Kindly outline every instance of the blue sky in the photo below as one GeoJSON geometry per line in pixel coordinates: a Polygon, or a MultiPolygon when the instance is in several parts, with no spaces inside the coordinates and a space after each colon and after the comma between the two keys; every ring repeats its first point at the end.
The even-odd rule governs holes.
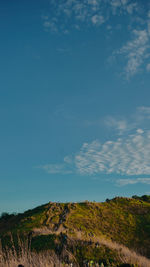
{"type": "Polygon", "coordinates": [[[0,159],[1,163],[0,174],[1,183],[0,192],[0,212],[6,211],[10,212],[15,211],[19,212],[50,201],[74,201],[91,200],[100,201],[117,196],[126,196],[150,194],[150,67],[150,5],[147,0],[65,0],[61,1],[47,0],[27,1],[7,0],[0,3],[0,29],[1,33],[0,52],[0,159]]]}

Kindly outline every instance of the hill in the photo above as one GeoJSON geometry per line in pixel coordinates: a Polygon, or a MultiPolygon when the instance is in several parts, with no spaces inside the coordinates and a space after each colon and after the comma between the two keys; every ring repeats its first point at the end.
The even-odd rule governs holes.
{"type": "Polygon", "coordinates": [[[11,247],[12,237],[16,248],[18,245],[18,235],[21,240],[30,240],[30,247],[32,251],[41,252],[51,250],[64,261],[72,260],[81,266],[87,261],[102,262],[106,266],[120,266],[122,262],[136,263],[143,267],[150,266],[150,261],[139,256],[141,255],[150,258],[150,196],[144,196],[140,197],[134,196],[130,198],[117,197],[102,203],[90,202],[86,201],[81,203],[55,203],[51,202],[20,214],[2,214],[0,221],[0,236],[2,244],[2,248],[11,247]],[[145,260],[145,266],[141,264],[145,260]]]}

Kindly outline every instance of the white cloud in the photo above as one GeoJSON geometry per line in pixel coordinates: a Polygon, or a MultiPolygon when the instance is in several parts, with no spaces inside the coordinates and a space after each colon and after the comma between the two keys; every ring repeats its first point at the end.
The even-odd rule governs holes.
{"type": "Polygon", "coordinates": [[[57,32],[57,28],[55,22],[51,21],[49,21],[46,19],[43,24],[44,27],[46,31],[49,30],[53,32],[57,32]]]}
{"type": "MultiPolygon", "coordinates": [[[[137,111],[130,118],[126,119],[122,119],[118,120],[112,117],[109,117],[109,121],[107,118],[107,126],[115,128],[116,132],[116,136],[121,135],[113,139],[107,140],[102,143],[98,140],[93,141],[88,143],[87,142],[83,144],[78,152],[68,156],[64,157],[62,164],[47,164],[39,167],[51,174],[55,174],[59,173],[64,174],[77,173],[83,175],[113,174],[128,176],[150,175],[150,108],[149,106],[142,106],[137,108],[137,111]],[[144,127],[144,125],[148,125],[148,128],[144,127]]],[[[119,183],[132,183],[134,184],[138,182],[148,183],[149,180],[143,180],[149,178],[138,178],[138,180],[133,179],[127,179],[119,180],[118,184],[119,183]]]]}
{"type": "MultiPolygon", "coordinates": [[[[150,34],[150,12],[144,13],[146,12],[140,2],[136,0],[71,0],[55,1],[51,0],[50,5],[51,13],[49,14],[47,13],[42,16],[43,24],[45,31],[57,32],[61,32],[67,34],[73,29],[79,30],[84,29],[90,27],[99,27],[103,24],[107,22],[106,29],[106,35],[107,33],[108,25],[112,25],[114,32],[117,28],[117,24],[121,28],[122,24],[122,19],[121,15],[127,17],[126,24],[126,32],[124,36],[126,39],[127,34],[131,34],[131,39],[126,40],[124,45],[113,54],[117,54],[122,55],[125,60],[124,74],[128,79],[134,75],[143,68],[147,58],[150,56],[149,52],[150,34]],[[119,24],[117,18],[116,22],[117,21],[115,26],[114,22],[115,20],[111,23],[114,16],[118,16],[120,20],[119,24]]],[[[147,64],[146,69],[149,73],[150,69],[150,64],[147,64]]]]}
{"type": "MultiPolygon", "coordinates": [[[[149,130],[145,132],[141,129],[137,129],[135,133],[115,140],[109,140],[101,144],[98,140],[96,140],[90,143],[84,143],[81,148],[79,152],[78,152],[72,156],[65,156],[63,164],[48,164],[38,167],[50,174],[59,174],[57,173],[65,174],[69,174],[74,172],[78,173],[82,175],[93,175],[102,173],[109,174],[118,174],[127,176],[138,175],[150,175],[150,161],[149,163],[150,155],[150,132],[149,130]]],[[[128,183],[133,184],[141,182],[145,183],[148,182],[147,178],[138,178],[138,180],[132,179],[128,179],[118,180],[118,184],[124,185],[128,183]]]]}
{"type": "Polygon", "coordinates": [[[105,173],[109,174],[114,173],[124,175],[150,175],[150,165],[149,161],[150,155],[150,130],[145,133],[137,131],[135,134],[130,135],[125,138],[119,138],[115,141],[109,140],[102,144],[98,141],[94,141],[90,143],[84,143],[79,153],[75,157],[75,164],[78,172],[82,174],[87,174],[91,175],[101,173],[105,173]]]}
{"type": "Polygon", "coordinates": [[[117,119],[113,117],[107,117],[105,120],[105,124],[109,127],[113,128],[119,133],[117,134],[121,134],[119,135],[123,134],[127,129],[128,131],[129,127],[128,122],[124,119],[117,119]]]}
{"type": "Polygon", "coordinates": [[[143,134],[145,132],[141,129],[137,129],[137,133],[139,134],[143,134]]]}
{"type": "Polygon", "coordinates": [[[130,2],[132,1],[124,0],[113,0],[111,1],[109,0],[109,2],[112,7],[112,11],[115,16],[118,12],[119,10],[119,13],[126,13],[131,15],[133,12],[134,11],[138,11],[138,6],[136,2],[134,1],[130,2]]]}
{"type": "Polygon", "coordinates": [[[69,163],[67,164],[72,164],[73,160],[71,156],[65,156],[64,158],[64,162],[69,163]]]}
{"type": "Polygon", "coordinates": [[[146,68],[149,73],[150,71],[150,63],[148,64],[147,64],[146,68]]]}
{"type": "Polygon", "coordinates": [[[150,116],[150,107],[148,106],[140,106],[139,108],[138,106],[138,111],[142,113],[149,114],[150,116]]]}
{"type": "MultiPolygon", "coordinates": [[[[51,0],[50,2],[51,10],[51,16],[46,15],[48,14],[42,16],[42,19],[50,22],[50,25],[52,22],[53,27],[58,30],[62,31],[65,29],[69,30],[70,26],[76,28],[79,24],[80,23],[86,23],[87,28],[90,24],[98,26],[99,24],[99,26],[103,23],[108,20],[111,14],[116,15],[120,13],[132,14],[134,10],[136,10],[137,5],[136,2],[129,3],[132,1],[122,0],[70,0],[66,0],[62,1],[59,3],[56,1],[51,0]],[[62,23],[63,20],[63,25],[62,23]]],[[[44,24],[44,28],[48,26],[44,24]]]]}
{"type": "Polygon", "coordinates": [[[142,124],[148,125],[146,126],[149,127],[150,113],[150,107],[146,106],[142,106],[138,108],[137,111],[136,118],[137,122],[137,126],[139,124],[143,125],[142,124]]]}
{"type": "Polygon", "coordinates": [[[42,165],[38,167],[38,168],[42,169],[46,172],[50,174],[60,174],[58,173],[65,174],[69,174],[73,172],[67,168],[66,169],[66,165],[64,164],[45,164],[47,165],[42,165]]]}
{"type": "MultiPolygon", "coordinates": [[[[150,129],[149,124],[150,126],[150,107],[148,106],[141,106],[137,108],[136,111],[126,118],[124,117],[116,117],[108,116],[103,119],[104,125],[105,126],[109,127],[110,129],[115,131],[115,134],[119,135],[132,134],[132,133],[137,131],[137,133],[143,133],[143,129],[150,129]]],[[[100,123],[100,120],[97,122],[100,123]]]]}
{"type": "Polygon", "coordinates": [[[117,185],[121,186],[132,185],[141,183],[142,184],[150,184],[150,178],[138,178],[134,179],[119,179],[116,181],[117,185]]]}
{"type": "Polygon", "coordinates": [[[131,41],[130,41],[120,49],[119,53],[125,55],[125,56],[127,60],[127,64],[125,68],[125,73],[128,79],[129,78],[133,75],[136,74],[146,58],[150,56],[149,55],[148,49],[150,48],[149,41],[149,35],[146,29],[142,30],[133,30],[132,32],[133,36],[131,41]]]}
{"type": "Polygon", "coordinates": [[[104,17],[101,15],[96,15],[92,16],[91,20],[93,24],[98,25],[100,25],[104,23],[105,21],[104,17]]]}
{"type": "Polygon", "coordinates": [[[126,8],[127,12],[132,15],[133,11],[138,9],[137,3],[132,3],[126,6],[126,8]]]}

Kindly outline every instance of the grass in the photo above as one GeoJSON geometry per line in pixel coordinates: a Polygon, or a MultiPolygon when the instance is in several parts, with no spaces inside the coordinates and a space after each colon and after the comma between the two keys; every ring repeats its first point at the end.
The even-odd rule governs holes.
{"type": "Polygon", "coordinates": [[[20,242],[19,248],[16,250],[15,246],[12,246],[12,248],[8,248],[8,247],[4,250],[3,251],[1,247],[0,254],[0,266],[3,267],[16,267],[20,264],[24,266],[41,267],[53,267],[58,266],[62,267],[63,265],[60,261],[59,259],[53,251],[49,250],[39,253],[31,251],[31,250],[28,245],[28,242],[20,242]]]}
{"type": "Polygon", "coordinates": [[[5,248],[7,247],[6,251],[10,249],[10,256],[12,247],[10,236],[10,231],[12,235],[15,248],[20,245],[16,242],[18,233],[22,242],[25,243],[29,236],[32,236],[32,240],[30,248],[30,256],[34,257],[38,253],[39,257],[43,257],[47,251],[53,251],[53,255],[58,258],[58,250],[65,254],[64,250],[67,250],[76,260],[80,264],[83,259],[88,260],[94,259],[95,261],[102,260],[106,265],[106,260],[113,264],[121,264],[121,262],[128,262],[134,264],[140,263],[140,266],[146,267],[150,265],[149,260],[139,255],[140,254],[149,258],[150,258],[150,196],[145,196],[139,197],[135,196],[132,198],[127,198],[117,197],[102,203],[90,202],[86,201],[81,203],[49,203],[17,215],[13,214],[2,214],[0,221],[0,237],[2,241],[2,247],[5,248]],[[62,246],[63,242],[63,235],[67,235],[67,243],[62,246]],[[99,240],[101,247],[95,247],[96,240],[99,240]],[[88,243],[91,239],[92,244],[89,247],[88,243]],[[135,254],[131,251],[136,251],[139,253],[135,254]],[[145,265],[141,265],[143,261],[145,265]]]}
{"type": "MultiPolygon", "coordinates": [[[[12,236],[10,235],[11,242],[11,246],[3,248],[1,245],[0,252],[0,267],[17,267],[20,263],[24,266],[33,267],[37,266],[40,267],[56,267],[69,266],[68,264],[72,263],[74,267],[82,267],[87,266],[86,263],[93,261],[93,267],[99,266],[103,263],[105,267],[121,267],[123,263],[128,263],[132,267],[150,267],[150,260],[146,259],[146,258],[136,254],[135,252],[129,250],[129,249],[114,242],[103,239],[99,239],[95,238],[93,242],[69,239],[67,244],[63,246],[60,252],[54,250],[55,246],[55,238],[48,236],[40,236],[34,241],[27,239],[23,240],[18,237],[18,243],[17,248],[12,236]],[[45,245],[40,249],[36,250],[36,245],[40,245],[45,245]],[[54,247],[50,247],[51,241],[54,245],[54,247]]],[[[58,243],[62,246],[62,242],[58,243]]],[[[61,241],[61,237],[59,241],[61,241]]]]}

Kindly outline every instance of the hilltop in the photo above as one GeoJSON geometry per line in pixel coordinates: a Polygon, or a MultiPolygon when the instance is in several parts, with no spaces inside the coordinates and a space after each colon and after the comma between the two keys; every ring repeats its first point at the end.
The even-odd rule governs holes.
{"type": "MultiPolygon", "coordinates": [[[[26,237],[31,240],[31,250],[39,252],[41,251],[52,250],[57,254],[67,258],[65,251],[74,257],[80,266],[83,266],[83,261],[93,260],[96,262],[101,261],[108,266],[108,261],[111,266],[119,266],[123,260],[126,262],[125,257],[129,256],[135,254],[129,250],[135,251],[140,255],[150,258],[150,196],[144,196],[140,197],[134,196],[130,198],[117,197],[111,200],[107,199],[106,202],[100,203],[87,201],[79,203],[55,203],[51,202],[20,214],[2,214],[0,221],[0,237],[2,241],[2,247],[8,246],[12,237],[17,241],[18,234],[23,241],[26,237]]],[[[133,259],[134,263],[138,259],[139,263],[139,258],[133,259]]]]}

